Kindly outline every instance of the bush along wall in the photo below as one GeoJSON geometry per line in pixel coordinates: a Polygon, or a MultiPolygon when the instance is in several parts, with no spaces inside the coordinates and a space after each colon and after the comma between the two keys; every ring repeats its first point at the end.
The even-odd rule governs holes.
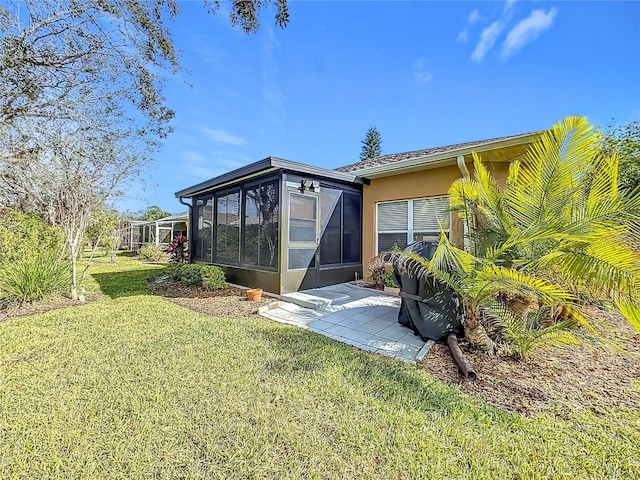
{"type": "Polygon", "coordinates": [[[170,263],[168,269],[168,274],[172,280],[177,281],[185,285],[201,287],[212,290],[218,290],[227,288],[224,271],[219,267],[211,265],[176,263],[170,263]]]}

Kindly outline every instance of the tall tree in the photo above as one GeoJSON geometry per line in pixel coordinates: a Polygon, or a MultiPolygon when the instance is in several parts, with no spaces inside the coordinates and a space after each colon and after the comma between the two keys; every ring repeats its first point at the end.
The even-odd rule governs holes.
{"type": "Polygon", "coordinates": [[[360,155],[360,160],[362,161],[378,157],[381,155],[381,136],[379,132],[374,125],[367,130],[366,134],[365,139],[361,141],[362,145],[362,149],[360,155]]]}
{"type": "Polygon", "coordinates": [[[75,300],[78,296],[77,262],[83,249],[85,232],[94,219],[94,214],[104,207],[107,203],[124,194],[131,183],[136,180],[150,157],[149,149],[135,137],[131,137],[128,131],[107,123],[100,111],[90,111],[78,124],[67,120],[55,121],[51,120],[42,125],[31,125],[33,131],[28,131],[28,138],[37,139],[25,150],[21,144],[23,136],[0,136],[0,150],[6,152],[22,150],[20,155],[5,157],[0,164],[0,201],[6,205],[18,205],[22,211],[39,213],[53,225],[62,227],[71,264],[72,278],[72,295],[75,300]]]}
{"type": "MultiPolygon", "coordinates": [[[[178,58],[167,23],[179,13],[179,1],[172,0],[6,0],[0,6],[0,205],[37,213],[63,229],[71,262],[73,298],[78,298],[77,262],[83,247],[83,237],[96,212],[125,191],[151,159],[158,138],[168,134],[173,113],[165,104],[162,89],[165,75],[179,70],[178,58]]],[[[268,0],[231,1],[230,21],[248,33],[259,29],[259,12],[272,2],[268,0]]],[[[277,25],[284,27],[288,21],[286,0],[275,0],[277,25]]],[[[218,12],[219,0],[204,0],[204,4],[212,14],[218,12]]]]}

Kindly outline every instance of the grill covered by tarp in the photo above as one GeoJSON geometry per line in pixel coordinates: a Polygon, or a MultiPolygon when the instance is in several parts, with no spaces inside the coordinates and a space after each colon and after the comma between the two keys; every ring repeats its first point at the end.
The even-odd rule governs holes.
{"type": "MultiPolygon", "coordinates": [[[[458,295],[448,286],[432,276],[420,278],[412,278],[399,271],[398,262],[394,262],[394,279],[400,288],[401,304],[398,316],[398,322],[404,326],[411,329],[425,341],[431,339],[437,341],[445,341],[448,334],[453,333],[462,337],[464,333],[461,322],[462,316],[462,308],[458,295]]],[[[421,241],[412,243],[405,248],[404,252],[412,252],[428,259],[432,259],[438,243],[421,241]]]]}

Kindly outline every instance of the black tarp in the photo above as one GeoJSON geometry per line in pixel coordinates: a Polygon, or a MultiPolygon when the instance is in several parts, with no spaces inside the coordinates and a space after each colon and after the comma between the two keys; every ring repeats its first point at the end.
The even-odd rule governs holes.
{"type": "MultiPolygon", "coordinates": [[[[396,262],[394,266],[394,278],[400,288],[401,304],[398,316],[398,322],[404,326],[411,329],[425,341],[431,339],[437,341],[445,341],[448,334],[452,332],[459,336],[464,336],[463,329],[461,322],[462,314],[461,303],[457,294],[448,286],[432,276],[421,278],[413,278],[399,273],[396,262]]],[[[427,259],[431,259],[437,247],[437,242],[413,242],[403,251],[416,253],[427,259]]]]}

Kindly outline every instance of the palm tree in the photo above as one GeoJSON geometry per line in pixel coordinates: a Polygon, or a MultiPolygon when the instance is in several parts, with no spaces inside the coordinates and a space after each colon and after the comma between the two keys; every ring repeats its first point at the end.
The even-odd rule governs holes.
{"type": "MultiPolygon", "coordinates": [[[[560,330],[576,321],[588,326],[588,320],[581,311],[581,304],[587,299],[608,299],[640,332],[640,294],[637,280],[640,276],[640,256],[630,245],[639,238],[640,191],[623,191],[618,186],[618,160],[616,155],[603,156],[599,147],[599,134],[584,117],[567,117],[547,131],[530,147],[522,161],[511,164],[505,188],[501,188],[474,153],[475,177],[457,180],[449,190],[451,207],[464,218],[470,234],[471,252],[465,252],[453,246],[444,235],[431,262],[408,255],[405,267],[417,274],[434,275],[458,291],[465,305],[465,332],[471,341],[492,351],[497,341],[518,345],[517,331],[524,332],[537,342],[576,340],[560,330]]],[[[527,349],[529,340],[521,340],[527,349]]]]}

